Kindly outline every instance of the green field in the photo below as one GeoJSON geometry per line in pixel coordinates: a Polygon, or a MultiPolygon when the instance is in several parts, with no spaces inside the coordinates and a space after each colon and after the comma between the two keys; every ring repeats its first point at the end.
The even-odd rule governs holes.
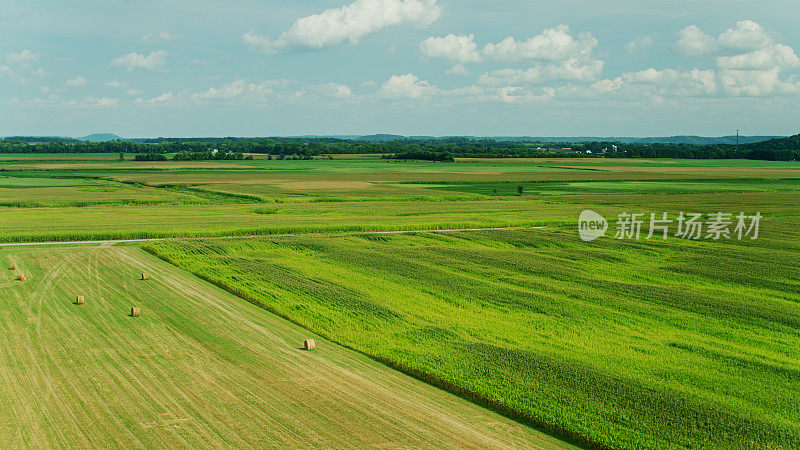
{"type": "Polygon", "coordinates": [[[792,448],[800,446],[800,190],[800,163],[732,160],[463,159],[453,163],[392,162],[373,157],[322,159],[308,161],[118,162],[113,155],[14,155],[0,162],[0,242],[178,238],[125,245],[0,247],[0,260],[17,262],[30,278],[18,283],[7,270],[0,307],[0,328],[7,344],[0,351],[0,404],[11,405],[0,429],[0,441],[17,446],[103,447],[117,439],[125,446],[201,445],[278,446],[555,446],[564,444],[538,430],[579,445],[619,448],[713,447],[718,448],[792,448]],[[762,213],[759,240],[615,240],[609,236],[587,244],[577,238],[577,218],[587,208],[614,219],[618,213],[762,213]],[[309,334],[317,334],[321,348],[311,356],[294,348],[309,334]],[[148,313],[133,321],[125,309],[139,301],[148,313]],[[86,309],[69,303],[78,290],[87,294],[86,309]],[[142,267],[156,275],[150,283],[134,281],[142,267]]]}
{"type": "Polygon", "coordinates": [[[555,439],[389,369],[364,356],[318,338],[319,349],[312,353],[298,349],[311,333],[131,247],[61,247],[9,248],[0,250],[3,266],[13,262],[29,276],[26,282],[15,282],[13,271],[3,270],[0,280],[4,295],[0,304],[0,409],[0,441],[7,448],[93,448],[333,446],[342,447],[379,446],[402,442],[410,446],[452,445],[490,447],[513,446],[562,446],[555,439]],[[128,314],[132,305],[140,308],[141,316],[133,319],[128,314]],[[138,281],[141,270],[150,273],[150,281],[138,281]],[[76,294],[85,296],[85,305],[75,305],[76,294]]]}

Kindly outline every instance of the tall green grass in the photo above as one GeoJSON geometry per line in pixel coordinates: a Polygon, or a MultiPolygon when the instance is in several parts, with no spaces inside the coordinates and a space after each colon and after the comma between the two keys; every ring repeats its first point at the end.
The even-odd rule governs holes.
{"type": "Polygon", "coordinates": [[[586,245],[572,233],[555,230],[525,230],[403,235],[315,236],[157,242],[145,244],[148,251],[299,324],[414,375],[507,412],[524,421],[585,444],[621,448],[706,447],[741,448],[792,448],[800,446],[800,347],[800,263],[792,250],[773,245],[798,233],[797,224],[770,227],[774,239],[761,243],[668,241],[656,242],[600,240],[586,245]]]}

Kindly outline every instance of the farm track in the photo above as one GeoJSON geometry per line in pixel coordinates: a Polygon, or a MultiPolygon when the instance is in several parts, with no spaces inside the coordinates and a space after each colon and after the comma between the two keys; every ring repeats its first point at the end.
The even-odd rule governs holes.
{"type": "MultiPolygon", "coordinates": [[[[192,239],[225,239],[242,238],[264,236],[276,237],[299,236],[308,235],[312,233],[285,233],[283,234],[275,234],[244,236],[239,235],[221,236],[196,237],[157,238],[135,239],[99,240],[77,241],[48,241],[32,242],[0,243],[0,247],[38,246],[45,245],[89,245],[93,244],[106,245],[111,245],[123,243],[151,242],[181,239],[181,240],[192,239]]],[[[547,227],[541,226],[537,227],[493,227],[471,228],[437,229],[400,230],[378,231],[348,232],[313,233],[315,235],[323,235],[327,234],[340,236],[343,235],[363,235],[374,234],[383,235],[419,233],[456,232],[487,231],[517,228],[534,229],[542,229],[547,227]]]]}
{"type": "MultiPolygon", "coordinates": [[[[13,260],[30,276],[27,282],[4,283],[4,295],[0,300],[0,400],[5,412],[0,420],[0,441],[11,447],[222,447],[304,446],[499,447],[553,448],[566,446],[560,441],[386,367],[366,357],[317,337],[319,350],[309,353],[297,348],[310,333],[131,246],[114,246],[112,240],[95,247],[7,248],[5,260],[13,260]],[[126,316],[132,304],[142,307],[142,316],[136,319],[126,316]],[[75,294],[86,295],[87,305],[74,305],[75,294]],[[141,270],[151,274],[151,281],[136,280],[141,270]]],[[[6,270],[3,278],[11,278],[14,272],[6,270]]]]}

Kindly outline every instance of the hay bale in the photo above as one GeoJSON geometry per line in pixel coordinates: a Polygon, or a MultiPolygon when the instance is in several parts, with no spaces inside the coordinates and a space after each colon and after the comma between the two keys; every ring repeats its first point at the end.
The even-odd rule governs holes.
{"type": "Polygon", "coordinates": [[[140,315],[140,311],[139,307],[132,307],[131,310],[130,316],[133,317],[139,317],[140,315]]]}
{"type": "Polygon", "coordinates": [[[26,274],[22,273],[18,273],[16,277],[17,280],[20,281],[26,281],[27,279],[27,278],[26,274]]]}
{"type": "Polygon", "coordinates": [[[80,295],[76,297],[76,302],[74,302],[78,305],[82,305],[85,303],[85,299],[84,296],[80,296],[80,295]]]}
{"type": "Polygon", "coordinates": [[[10,265],[9,269],[12,270],[17,270],[17,266],[13,261],[10,265]]]}
{"type": "Polygon", "coordinates": [[[310,351],[310,350],[314,350],[316,345],[315,344],[315,340],[313,339],[306,339],[304,342],[304,349],[310,351]]]}
{"type": "Polygon", "coordinates": [[[141,280],[149,280],[149,275],[147,273],[143,272],[141,274],[141,280]]]}

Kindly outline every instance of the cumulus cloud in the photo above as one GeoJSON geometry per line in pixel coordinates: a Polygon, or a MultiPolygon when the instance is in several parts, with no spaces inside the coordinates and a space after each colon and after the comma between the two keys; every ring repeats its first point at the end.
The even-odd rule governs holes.
{"type": "Polygon", "coordinates": [[[140,104],[160,104],[172,102],[176,100],[180,94],[176,95],[171,91],[162,94],[156,97],[148,99],[138,98],[134,100],[135,103],[140,104]]]}
{"type": "Polygon", "coordinates": [[[140,68],[153,71],[160,70],[166,65],[167,52],[163,50],[158,50],[152,52],[145,56],[136,52],[131,52],[113,60],[111,63],[112,66],[121,67],[131,71],[135,68],[140,68]]]}
{"type": "Polygon", "coordinates": [[[149,44],[161,42],[166,42],[172,40],[173,38],[169,31],[163,31],[159,33],[148,33],[142,36],[141,40],[145,43],[149,44]]]}
{"type": "Polygon", "coordinates": [[[718,50],[718,44],[716,40],[704,32],[698,26],[692,25],[685,28],[678,33],[679,39],[673,48],[680,53],[693,56],[707,55],[718,50]]]}
{"type": "Polygon", "coordinates": [[[261,51],[270,54],[286,49],[298,48],[322,49],[349,43],[355,45],[364,37],[387,28],[404,25],[422,28],[429,26],[441,16],[441,10],[435,0],[357,0],[339,8],[331,8],[320,13],[300,18],[289,29],[274,39],[259,35],[253,29],[242,36],[244,42],[261,51]]]}
{"type": "Polygon", "coordinates": [[[636,39],[629,42],[625,45],[625,51],[629,54],[633,54],[640,51],[651,47],[654,43],[654,39],[650,36],[645,36],[636,39]]]}
{"type": "Polygon", "coordinates": [[[248,82],[242,79],[239,79],[218,87],[211,87],[202,92],[194,93],[193,97],[198,100],[222,100],[245,99],[253,101],[263,101],[270,95],[274,93],[277,87],[284,87],[289,83],[285,80],[271,80],[263,81],[258,83],[248,82]]]}
{"type": "Polygon", "coordinates": [[[457,35],[451,34],[444,37],[431,37],[420,43],[420,49],[423,56],[430,58],[439,58],[461,63],[468,63],[486,61],[514,62],[523,61],[537,61],[558,62],[573,59],[590,59],[594,50],[598,45],[598,41],[588,32],[574,36],[567,25],[560,25],[553,28],[546,29],[537,35],[522,41],[518,41],[510,36],[497,43],[488,43],[481,50],[475,42],[474,35],[457,35]]]}
{"type": "Polygon", "coordinates": [[[414,99],[425,98],[435,93],[439,90],[427,81],[421,80],[416,76],[412,74],[407,74],[403,75],[394,75],[382,85],[379,91],[379,96],[384,98],[397,100],[404,99],[414,99]]]}
{"type": "Polygon", "coordinates": [[[118,88],[122,87],[122,83],[116,80],[110,80],[105,83],[105,85],[108,87],[114,88],[118,88]]]}
{"type": "Polygon", "coordinates": [[[67,100],[55,94],[51,94],[46,97],[36,97],[24,103],[35,106],[76,108],[80,109],[91,108],[107,108],[116,107],[119,103],[119,99],[106,97],[96,97],[92,96],[79,100],[67,100]]]}
{"type": "Polygon", "coordinates": [[[717,65],[722,69],[757,70],[782,70],[796,67],[800,64],[800,60],[791,47],[781,44],[776,44],[771,46],[758,49],[747,53],[735,55],[716,57],[717,65]]]}
{"type": "Polygon", "coordinates": [[[294,100],[303,99],[333,99],[340,100],[353,99],[357,98],[349,86],[337,83],[324,83],[322,84],[315,84],[307,86],[293,94],[291,98],[294,100]]]}
{"type": "Polygon", "coordinates": [[[470,74],[469,69],[468,71],[467,67],[463,64],[460,64],[460,63],[453,66],[445,72],[448,74],[453,75],[461,75],[465,76],[470,74]]]}
{"type": "Polygon", "coordinates": [[[576,59],[571,59],[557,64],[540,65],[526,69],[504,69],[490,72],[481,76],[479,80],[479,84],[492,85],[537,84],[553,80],[580,81],[593,81],[601,74],[604,65],[603,61],[592,61],[586,62],[576,59]]]}
{"type": "Polygon", "coordinates": [[[71,87],[75,87],[84,86],[87,84],[87,79],[81,76],[77,76],[75,77],[70,79],[66,81],[67,86],[71,87]]]}
{"type": "Polygon", "coordinates": [[[710,36],[698,27],[693,25],[682,30],[674,49],[686,55],[711,57],[716,66],[717,71],[709,70],[703,71],[705,84],[714,85],[714,89],[707,89],[706,93],[731,96],[761,96],[799,92],[800,84],[791,77],[781,79],[781,72],[800,66],[800,60],[793,49],[787,45],[775,42],[768,32],[759,24],[750,20],[743,20],[715,37],[710,36]]]}
{"type": "Polygon", "coordinates": [[[743,20],[714,37],[693,24],[678,32],[678,39],[673,48],[677,52],[685,55],[705,58],[709,67],[689,70],[659,69],[652,68],[623,74],[613,79],[598,81],[590,86],[596,94],[613,94],[621,97],[640,98],[697,97],[759,97],[800,93],[800,83],[792,76],[782,76],[783,72],[800,66],[800,59],[792,48],[784,44],[776,42],[762,26],[750,20],[743,20]]]}
{"type": "Polygon", "coordinates": [[[466,64],[491,61],[512,63],[517,62],[526,62],[531,65],[528,69],[509,68],[490,72],[480,77],[479,84],[498,86],[518,84],[536,84],[551,80],[574,81],[595,81],[602,71],[605,63],[595,58],[594,51],[599,43],[589,32],[573,35],[567,25],[560,25],[555,27],[546,29],[539,34],[519,42],[513,37],[508,37],[497,43],[489,43],[480,48],[473,35],[456,35],[452,34],[442,37],[431,37],[420,43],[420,51],[423,57],[443,59],[458,63],[449,70],[449,74],[467,74],[466,64]]]}
{"type": "Polygon", "coordinates": [[[679,32],[679,39],[673,48],[680,53],[693,56],[717,55],[749,52],[766,48],[775,44],[774,40],[767,33],[761,25],[751,20],[738,21],[735,26],[728,29],[715,38],[709,35],[695,25],[688,26],[679,32]]]}
{"type": "Polygon", "coordinates": [[[588,32],[580,34],[576,37],[572,35],[567,25],[560,25],[554,28],[546,29],[540,34],[523,41],[516,41],[514,37],[508,37],[496,44],[487,44],[482,52],[486,58],[501,61],[539,60],[546,61],[561,61],[573,58],[589,57],[598,45],[598,41],[588,32]]]}
{"type": "Polygon", "coordinates": [[[9,65],[23,67],[30,67],[34,63],[38,61],[39,55],[27,49],[25,49],[17,53],[8,53],[6,57],[6,61],[9,65]]]}
{"type": "Polygon", "coordinates": [[[420,44],[420,50],[423,56],[430,58],[438,58],[445,59],[460,63],[480,62],[482,58],[477,45],[474,40],[474,35],[460,35],[450,34],[444,37],[431,37],[427,39],[420,44]]]}

